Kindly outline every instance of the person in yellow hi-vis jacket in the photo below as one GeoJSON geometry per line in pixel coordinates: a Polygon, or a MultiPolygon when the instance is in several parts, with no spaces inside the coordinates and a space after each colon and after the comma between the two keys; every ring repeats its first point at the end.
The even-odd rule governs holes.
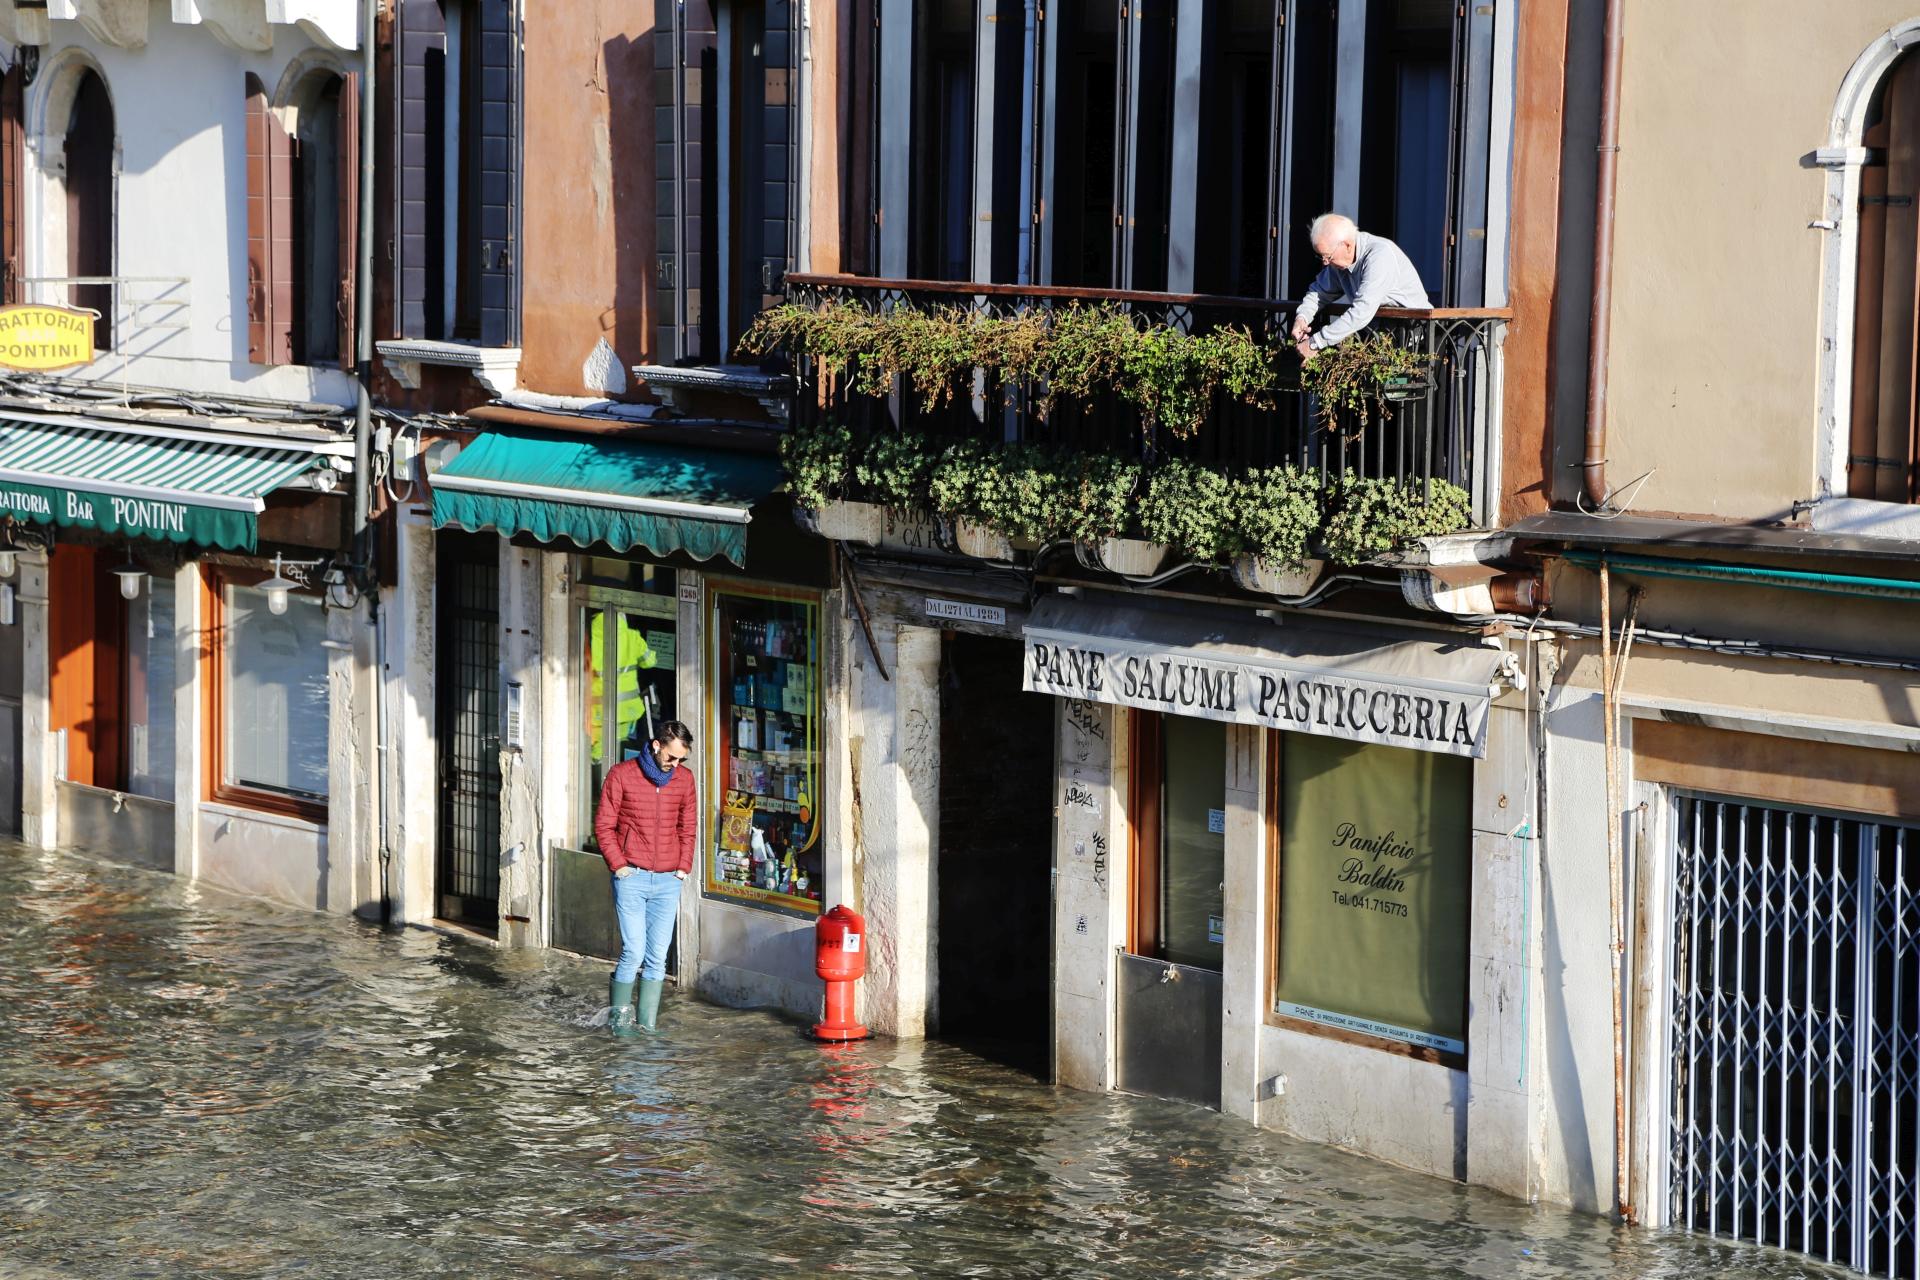
{"type": "MultiPolygon", "coordinates": [[[[639,628],[629,624],[616,628],[617,650],[614,663],[616,679],[616,728],[624,737],[649,711],[640,673],[658,669],[659,657],[639,628]]],[[[602,668],[604,627],[609,617],[618,617],[609,611],[595,610],[591,616],[587,638],[590,676],[587,703],[588,735],[591,759],[597,764],[602,758],[601,726],[603,713],[604,675],[602,668]]]]}

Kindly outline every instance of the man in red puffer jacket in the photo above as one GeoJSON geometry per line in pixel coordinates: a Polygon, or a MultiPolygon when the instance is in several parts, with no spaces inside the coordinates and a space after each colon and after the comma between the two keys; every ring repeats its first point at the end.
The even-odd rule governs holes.
{"type": "Polygon", "coordinates": [[[613,766],[603,785],[594,824],[599,850],[610,867],[623,950],[611,980],[609,1026],[617,1037],[655,1029],[663,984],[665,960],[674,930],[681,887],[693,867],[697,822],[697,790],[687,762],[693,743],[691,731],[679,721],[661,724],[657,737],[636,757],[613,766]]]}

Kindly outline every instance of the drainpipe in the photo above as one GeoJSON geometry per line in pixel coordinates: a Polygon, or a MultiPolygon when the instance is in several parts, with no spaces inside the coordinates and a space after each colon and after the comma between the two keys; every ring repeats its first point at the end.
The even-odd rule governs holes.
{"type": "Polygon", "coordinates": [[[367,592],[374,639],[374,661],[376,841],[380,873],[381,917],[383,925],[391,922],[392,908],[389,878],[391,855],[388,843],[385,631],[380,598],[376,541],[368,532],[371,497],[371,405],[373,302],[373,241],[375,232],[376,28],[380,0],[362,0],[359,128],[359,196],[355,301],[356,311],[355,369],[356,373],[354,532],[353,554],[367,592]]]}
{"type": "Polygon", "coordinates": [[[1593,510],[1606,507],[1611,496],[1606,479],[1606,416],[1614,215],[1619,134],[1619,94],[1622,58],[1624,0],[1608,0],[1605,21],[1603,76],[1595,215],[1584,456],[1582,463],[1584,497],[1593,510]]]}

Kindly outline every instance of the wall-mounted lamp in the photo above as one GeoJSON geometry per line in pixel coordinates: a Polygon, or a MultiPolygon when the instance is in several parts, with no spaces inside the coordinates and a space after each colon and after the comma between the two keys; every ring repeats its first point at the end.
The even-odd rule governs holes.
{"type": "Polygon", "coordinates": [[[284,616],[289,606],[290,592],[297,588],[300,584],[285,577],[282,557],[276,553],[274,561],[274,575],[261,583],[258,588],[266,594],[269,612],[276,616],[284,616]]]}
{"type": "Polygon", "coordinates": [[[132,601],[139,597],[147,577],[147,570],[132,559],[130,547],[126,561],[111,571],[119,580],[119,591],[124,600],[132,601]]]}
{"type": "Polygon", "coordinates": [[[17,549],[10,548],[0,548],[0,578],[10,578],[14,576],[17,570],[17,549]]]}
{"type": "MultiPolygon", "coordinates": [[[[258,589],[266,594],[269,613],[280,617],[288,611],[291,591],[308,588],[311,571],[330,562],[325,559],[301,560],[286,560],[280,553],[276,553],[273,562],[274,576],[258,584],[258,589]]],[[[332,598],[336,584],[333,576],[338,573],[341,583],[346,581],[345,572],[331,567],[321,578],[328,588],[328,599],[332,598]]],[[[344,607],[348,607],[357,600],[357,590],[354,595],[344,607]]]]}

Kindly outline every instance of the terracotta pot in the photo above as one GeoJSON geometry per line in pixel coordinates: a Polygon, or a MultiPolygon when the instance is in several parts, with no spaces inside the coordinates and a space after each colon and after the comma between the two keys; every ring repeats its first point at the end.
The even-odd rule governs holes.
{"type": "Polygon", "coordinates": [[[1309,559],[1296,569],[1287,569],[1259,557],[1244,554],[1234,558],[1231,570],[1233,581],[1244,590],[1281,597],[1297,597],[1307,594],[1319,580],[1326,567],[1325,560],[1309,559]]]}

